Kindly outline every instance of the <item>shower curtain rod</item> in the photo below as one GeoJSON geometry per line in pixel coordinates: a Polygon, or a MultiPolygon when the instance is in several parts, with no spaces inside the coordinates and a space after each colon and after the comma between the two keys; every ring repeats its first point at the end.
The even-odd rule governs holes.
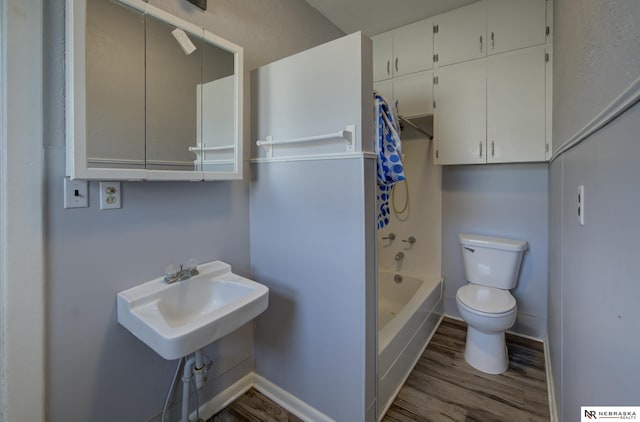
{"type": "Polygon", "coordinates": [[[433,135],[420,128],[412,122],[403,116],[398,114],[398,116],[399,120],[405,123],[414,129],[423,134],[426,135],[429,140],[433,140],[433,135]]]}

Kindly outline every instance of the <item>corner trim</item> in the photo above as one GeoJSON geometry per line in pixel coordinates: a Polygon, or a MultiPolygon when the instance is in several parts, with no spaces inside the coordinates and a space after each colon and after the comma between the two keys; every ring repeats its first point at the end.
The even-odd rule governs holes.
{"type": "Polygon", "coordinates": [[[575,134],[560,146],[552,155],[549,162],[552,162],[562,154],[585,140],[625,112],[627,110],[640,101],[640,77],[638,77],[617,97],[594,118],[575,134]]]}
{"type": "Polygon", "coordinates": [[[43,0],[0,0],[0,85],[0,120],[3,124],[0,128],[0,218],[0,421],[45,421],[45,390],[46,386],[45,349],[45,292],[44,219],[45,205],[44,190],[45,178],[43,136],[43,0]]]}
{"type": "Polygon", "coordinates": [[[548,340],[546,336],[543,342],[544,346],[545,366],[547,385],[550,418],[550,422],[559,422],[558,415],[558,411],[555,390],[554,386],[555,386],[550,356],[550,352],[548,340]]]}

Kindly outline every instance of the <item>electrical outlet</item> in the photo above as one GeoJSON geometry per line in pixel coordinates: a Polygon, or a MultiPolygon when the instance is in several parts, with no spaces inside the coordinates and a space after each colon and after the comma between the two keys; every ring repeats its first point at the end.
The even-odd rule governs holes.
{"type": "Polygon", "coordinates": [[[585,204],[584,189],[584,185],[579,185],[578,187],[577,200],[577,210],[578,220],[580,225],[583,226],[585,225],[585,204]]]}
{"type": "Polygon", "coordinates": [[[64,177],[64,208],[66,209],[71,208],[88,207],[88,182],[85,180],[72,180],[68,177],[64,177]]]}
{"type": "Polygon", "coordinates": [[[121,182],[99,182],[100,192],[100,210],[111,209],[117,209],[122,207],[121,198],[121,182]]]}

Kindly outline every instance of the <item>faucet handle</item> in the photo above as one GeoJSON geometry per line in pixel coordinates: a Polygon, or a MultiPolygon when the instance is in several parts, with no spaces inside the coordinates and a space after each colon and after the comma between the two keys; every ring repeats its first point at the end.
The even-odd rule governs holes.
{"type": "Polygon", "coordinates": [[[410,245],[414,245],[412,244],[416,243],[416,238],[413,236],[409,236],[409,238],[407,239],[403,239],[402,242],[409,243],[410,245]]]}
{"type": "Polygon", "coordinates": [[[199,274],[199,272],[197,269],[198,262],[196,259],[192,258],[190,258],[187,262],[187,268],[189,271],[191,276],[194,276],[199,274]]]}
{"type": "Polygon", "coordinates": [[[179,271],[178,266],[174,264],[169,264],[165,269],[165,278],[164,276],[165,281],[169,282],[170,283],[177,280],[179,271]]]}
{"type": "Polygon", "coordinates": [[[169,264],[165,269],[165,275],[168,276],[172,276],[176,275],[179,271],[179,269],[177,265],[175,264],[169,264]]]}
{"type": "Polygon", "coordinates": [[[395,240],[396,236],[394,233],[389,233],[388,236],[384,237],[381,238],[384,240],[393,240],[391,241],[395,240]]]}

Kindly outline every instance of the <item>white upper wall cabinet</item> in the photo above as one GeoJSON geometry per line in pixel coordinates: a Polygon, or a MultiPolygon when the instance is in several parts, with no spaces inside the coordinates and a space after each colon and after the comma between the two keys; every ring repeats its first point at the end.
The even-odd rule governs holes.
{"type": "Polygon", "coordinates": [[[488,54],[495,54],[546,43],[546,0],[489,0],[487,4],[487,24],[488,54]]]}
{"type": "Polygon", "coordinates": [[[440,68],[438,72],[438,82],[434,87],[437,107],[434,111],[434,121],[435,163],[440,164],[478,164],[486,162],[486,113],[487,107],[486,94],[487,66],[486,59],[479,59],[440,68]]]}
{"type": "Polygon", "coordinates": [[[372,37],[373,45],[373,80],[378,81],[390,79],[393,77],[393,71],[392,67],[393,59],[393,35],[390,31],[382,34],[372,37]]]}
{"type": "Polygon", "coordinates": [[[486,0],[439,15],[434,18],[436,29],[434,40],[434,51],[437,56],[437,65],[442,66],[483,57],[487,55],[495,54],[546,43],[546,0],[486,0]]]}
{"type": "Polygon", "coordinates": [[[434,63],[434,120],[435,162],[439,164],[460,164],[546,161],[551,142],[549,130],[551,101],[551,67],[550,58],[551,40],[547,30],[547,7],[552,7],[549,0],[485,0],[434,17],[434,52],[436,56],[434,63]]]}
{"type": "Polygon", "coordinates": [[[482,1],[436,16],[433,21],[435,26],[434,43],[434,52],[437,56],[436,65],[443,66],[483,57],[486,55],[487,44],[486,33],[486,24],[487,6],[486,2],[482,1]]]}
{"type": "Polygon", "coordinates": [[[540,45],[487,57],[488,68],[487,74],[487,163],[545,161],[545,92],[544,88],[545,74],[544,45],[540,45]]]}
{"type": "Polygon", "coordinates": [[[405,117],[413,117],[433,114],[433,97],[432,93],[433,81],[433,70],[429,70],[395,78],[393,79],[393,97],[398,103],[398,113],[405,117]]]}
{"type": "Polygon", "coordinates": [[[398,101],[398,112],[407,118],[434,114],[434,161],[438,164],[466,164],[546,161],[549,157],[551,139],[550,133],[551,101],[551,54],[552,42],[547,26],[551,24],[551,0],[482,0],[437,16],[384,33],[374,37],[374,88],[388,99],[398,101]],[[433,56],[428,55],[433,45],[433,56]]]}
{"type": "Polygon", "coordinates": [[[373,58],[374,88],[385,97],[386,101],[398,101],[398,111],[405,117],[411,117],[429,115],[433,113],[433,95],[432,91],[433,81],[433,19],[425,19],[372,37],[373,43],[373,58]]]}
{"type": "Polygon", "coordinates": [[[433,46],[432,41],[433,25],[431,19],[425,19],[372,37],[374,53],[373,57],[374,81],[380,81],[425,70],[433,69],[433,46]]]}
{"type": "Polygon", "coordinates": [[[426,19],[398,28],[393,31],[394,68],[394,76],[401,76],[433,68],[433,26],[432,19],[426,19]]]}

